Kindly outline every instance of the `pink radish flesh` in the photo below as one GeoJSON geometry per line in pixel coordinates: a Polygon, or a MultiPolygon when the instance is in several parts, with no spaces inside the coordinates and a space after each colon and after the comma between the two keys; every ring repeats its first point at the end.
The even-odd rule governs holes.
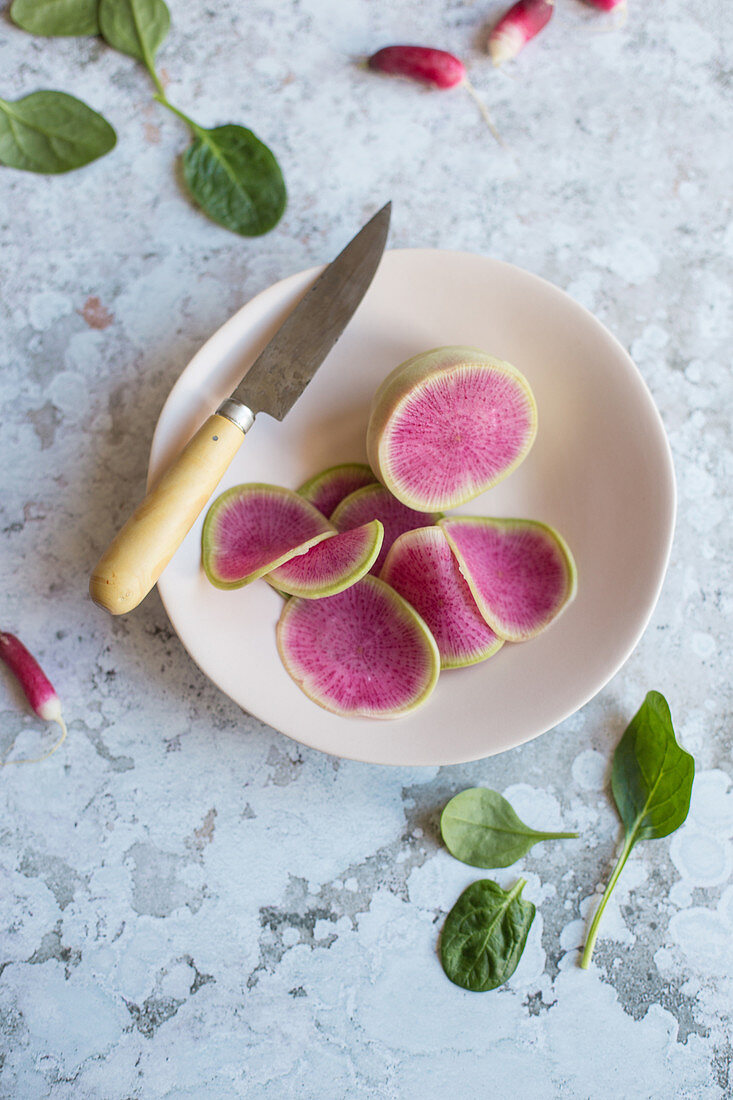
{"type": "Polygon", "coordinates": [[[204,522],[202,537],[203,566],[209,580],[219,588],[234,588],[247,584],[335,533],[335,529],[315,507],[292,491],[278,486],[254,483],[236,486],[221,494],[210,507],[204,522]]]}
{"type": "Polygon", "coordinates": [[[339,592],[353,585],[366,574],[375,562],[382,543],[383,527],[377,519],[362,526],[328,538],[314,546],[304,554],[294,557],[267,575],[265,579],[281,592],[307,598],[322,598],[339,592]]]}
{"type": "Polygon", "coordinates": [[[406,531],[435,524],[440,517],[440,512],[421,512],[404,505],[379,483],[362,488],[343,500],[332,515],[331,521],[339,531],[349,530],[378,518],[384,527],[384,535],[380,552],[371,570],[375,574],[379,574],[389,549],[395,540],[406,531]]]}
{"type": "Polygon", "coordinates": [[[454,508],[493,486],[516,468],[530,450],[536,434],[536,406],[528,382],[515,367],[473,348],[457,346],[436,349],[417,355],[391,373],[374,396],[367,434],[367,448],[371,465],[383,483],[404,505],[426,511],[454,508]]]}
{"type": "Polygon", "coordinates": [[[402,76],[442,89],[448,89],[461,83],[466,78],[466,70],[462,61],[448,52],[432,48],[409,45],[396,45],[381,49],[368,59],[369,68],[388,74],[402,76]]]}
{"type": "Polygon", "coordinates": [[[441,657],[441,668],[446,669],[467,666],[486,660],[500,649],[503,643],[485,622],[462,575],[443,531],[436,526],[406,532],[394,543],[388,554],[380,577],[408,601],[422,617],[435,638],[441,657]]]}
{"type": "Polygon", "coordinates": [[[284,607],[277,629],[278,647],[285,669],[307,696],[324,708],[340,715],[379,718],[397,717],[413,710],[427,699],[437,682],[440,661],[435,641],[422,620],[406,602],[381,580],[369,575],[339,594],[318,600],[290,599],[284,607]]]}
{"type": "Polygon", "coordinates": [[[61,721],[61,703],[52,685],[36,660],[14,634],[0,631],[0,658],[15,675],[30,705],[36,714],[45,721],[61,721]]]}
{"type": "Polygon", "coordinates": [[[557,532],[545,525],[534,521],[475,517],[452,517],[440,521],[463,574],[486,621],[498,635],[508,641],[524,641],[540,633],[575,595],[576,583],[575,565],[569,549],[557,532]]]}
{"type": "Polygon", "coordinates": [[[375,482],[375,477],[369,466],[362,463],[350,463],[334,466],[313,477],[298,489],[298,494],[311,503],[328,519],[340,501],[353,492],[364,486],[375,482]]]}
{"type": "Polygon", "coordinates": [[[493,28],[488,40],[488,51],[495,65],[499,65],[516,57],[526,44],[544,28],[551,18],[554,8],[554,0],[518,0],[505,14],[493,28]]]}

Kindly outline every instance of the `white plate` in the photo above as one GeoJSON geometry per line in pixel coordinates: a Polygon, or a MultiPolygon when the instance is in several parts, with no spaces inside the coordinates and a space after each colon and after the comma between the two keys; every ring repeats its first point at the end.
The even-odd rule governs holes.
{"type": "MultiPolygon", "coordinates": [[[[282,424],[260,415],[218,490],[241,482],[265,481],[295,488],[310,475],[336,462],[365,459],[364,439],[369,402],[376,387],[392,368],[412,354],[440,345],[472,344],[515,364],[527,377],[538,401],[539,429],[534,447],[520,468],[502,483],[460,510],[467,513],[535,518],[556,526],[572,547],[578,565],[578,596],[562,617],[540,637],[522,645],[508,645],[485,664],[443,674],[430,701],[413,715],[395,721],[347,720],[324,711],[304,696],[284,671],[275,648],[275,631],[282,599],[263,581],[236,591],[219,591],[208,583],[199,564],[202,515],[159,580],[159,590],[174,628],[200,669],[241,707],[299,742],[335,755],[376,763],[435,765],[473,760],[511,748],[550,729],[594,697],[626,660],[643,632],[658,597],[668,559],[674,526],[675,486],[670,451],[657,409],[637,369],[619,343],[591,314],[554,286],[516,267],[471,254],[432,250],[387,251],[363,303],[315,378],[282,424]]],[[[157,476],[204,419],[228,393],[318,274],[312,269],[281,281],[249,302],[206,343],[183,372],[163,408],[152,445],[150,478],[157,476]]]]}

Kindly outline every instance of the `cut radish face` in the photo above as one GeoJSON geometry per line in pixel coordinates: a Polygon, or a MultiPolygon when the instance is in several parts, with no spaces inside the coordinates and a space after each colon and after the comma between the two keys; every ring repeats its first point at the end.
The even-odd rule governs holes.
{"type": "Polygon", "coordinates": [[[536,521],[477,517],[456,517],[441,520],[439,525],[444,531],[483,617],[496,634],[508,641],[520,642],[538,635],[576,595],[576,568],[571,552],[562,537],[551,527],[536,521]]]}
{"type": "Polygon", "coordinates": [[[291,559],[264,577],[273,587],[286,594],[314,599],[326,597],[340,592],[353,585],[367,573],[374,563],[379,553],[383,537],[383,526],[377,519],[360,527],[327,538],[304,553],[291,559]]]}
{"type": "Polygon", "coordinates": [[[478,663],[491,657],[504,643],[485,622],[441,528],[435,526],[407,532],[399,537],[389,551],[380,577],[408,601],[422,617],[436,640],[443,669],[457,668],[478,663]]]}
{"type": "Polygon", "coordinates": [[[309,698],[326,709],[340,715],[379,718],[394,718],[407,714],[425,702],[434,689],[439,674],[440,660],[436,643],[422,619],[404,599],[378,578],[368,576],[341,593],[319,600],[290,599],[283,609],[277,628],[278,649],[287,672],[309,698]]]}
{"type": "Polygon", "coordinates": [[[204,522],[202,534],[203,567],[210,582],[221,589],[237,588],[250,583],[335,533],[335,529],[315,507],[292,491],[278,486],[256,483],[235,486],[221,494],[210,507],[204,522]]]}
{"type": "Polygon", "coordinates": [[[470,347],[443,347],[412,357],[389,375],[374,397],[367,433],[367,452],[372,469],[392,494],[409,507],[424,511],[445,510],[469,501],[507,476],[525,459],[536,435],[537,416],[535,401],[526,378],[510,364],[470,347]]]}
{"type": "Polygon", "coordinates": [[[405,506],[380,484],[376,483],[364,487],[351,494],[342,501],[332,513],[331,521],[339,531],[345,531],[379,518],[384,528],[384,536],[380,553],[372,568],[373,573],[378,574],[393,542],[404,532],[420,527],[433,526],[441,517],[441,513],[424,513],[405,506]]]}
{"type": "Polygon", "coordinates": [[[344,498],[361,487],[375,482],[375,477],[370,467],[362,463],[347,463],[328,468],[307,481],[298,489],[298,494],[310,502],[328,519],[336,507],[344,498]]]}

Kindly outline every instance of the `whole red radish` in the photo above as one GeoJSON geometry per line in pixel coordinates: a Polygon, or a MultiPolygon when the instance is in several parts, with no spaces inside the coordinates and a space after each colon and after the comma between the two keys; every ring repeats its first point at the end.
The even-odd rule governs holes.
{"type": "MultiPolygon", "coordinates": [[[[44,759],[57,749],[66,737],[66,727],[61,711],[60,701],[51,683],[35,659],[15,635],[0,631],[0,658],[15,675],[31,707],[38,716],[45,721],[55,721],[60,725],[62,732],[61,738],[51,750],[38,760],[44,759]]],[[[18,760],[5,763],[37,762],[37,760],[31,761],[18,760]]]]}
{"type": "Polygon", "coordinates": [[[391,75],[403,76],[440,89],[447,89],[463,82],[466,77],[466,70],[462,61],[451,53],[434,48],[411,45],[395,45],[382,48],[368,59],[369,68],[391,75]]]}
{"type": "Polygon", "coordinates": [[[552,16],[554,8],[554,0],[517,0],[493,28],[488,39],[488,51],[496,67],[517,56],[524,46],[546,26],[552,16]]]}
{"type": "Polygon", "coordinates": [[[382,48],[370,57],[367,62],[369,68],[389,75],[402,76],[430,86],[434,88],[444,90],[461,85],[475,101],[484,120],[495,139],[501,144],[504,144],[494,125],[487,108],[480,96],[469,81],[464,63],[457,57],[449,52],[429,47],[406,45],[396,45],[382,48]]]}

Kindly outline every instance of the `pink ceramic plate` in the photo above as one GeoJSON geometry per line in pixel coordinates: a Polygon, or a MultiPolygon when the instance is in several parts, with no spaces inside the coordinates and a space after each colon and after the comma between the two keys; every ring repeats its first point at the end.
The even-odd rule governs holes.
{"type": "MultiPolygon", "coordinates": [[[[616,339],[586,310],[553,285],[518,268],[477,255],[433,250],[387,251],[370,290],[337,346],[283,423],[260,415],[219,489],[247,481],[269,481],[294,488],[319,469],[338,462],[365,459],[364,439],[370,398],[383,377],[406,357],[438,345],[470,344],[514,363],[527,377],[538,401],[539,427],[536,443],[522,466],[497,487],[460,509],[464,513],[535,518],[556,526],[569,542],[578,565],[578,595],[573,605],[540,637],[524,645],[506,646],[484,665],[443,673],[434,695],[415,715],[394,721],[347,720],[325,712],[307,699],[285,673],[276,650],[274,633],[282,598],[262,581],[236,591],[218,591],[208,583],[199,565],[202,515],[162,576],[158,587],[174,628],[199,667],[242,708],[301,743],[335,755],[376,763],[411,765],[459,763],[501,752],[547,731],[590,700],[623,664],[640,638],[655,605],[667,565],[674,525],[675,483],[669,447],[657,409],[636,367],[616,339]]],[[[154,477],[230,390],[318,273],[313,269],[283,280],[249,302],[204,345],[177,381],[161,413],[152,448],[149,476],[154,477]]]]}

